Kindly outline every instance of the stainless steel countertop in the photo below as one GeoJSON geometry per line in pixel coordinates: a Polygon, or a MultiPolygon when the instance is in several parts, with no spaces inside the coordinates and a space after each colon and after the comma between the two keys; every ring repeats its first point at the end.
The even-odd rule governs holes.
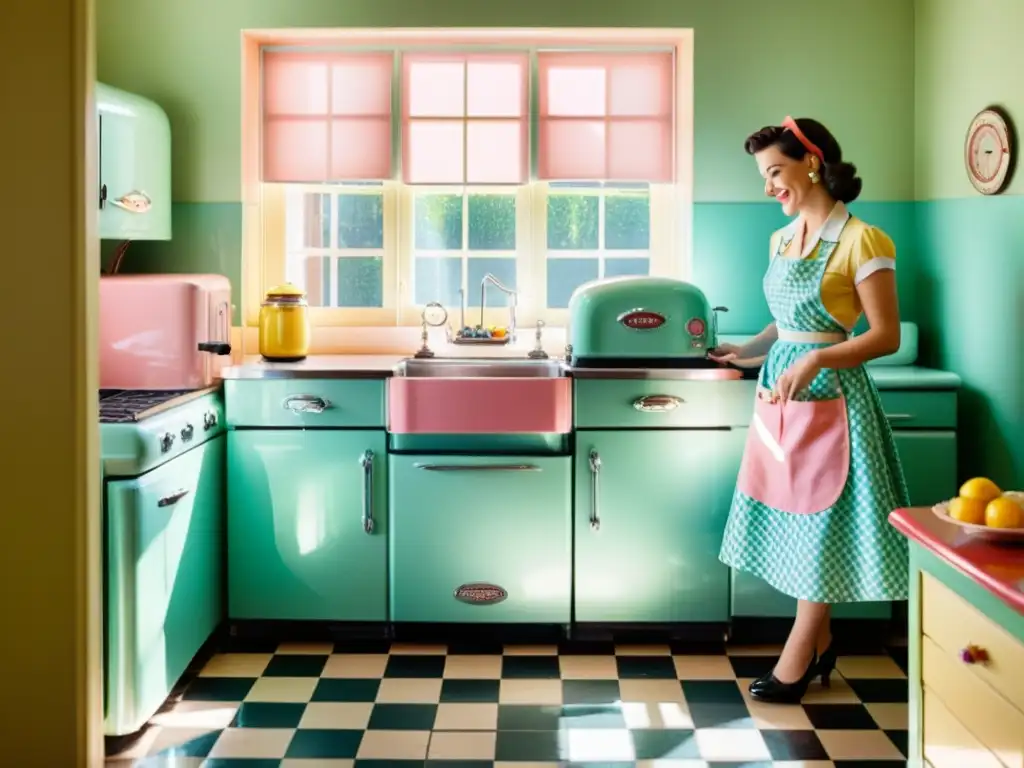
{"type": "MultiPolygon", "coordinates": [[[[272,363],[264,361],[258,356],[247,358],[241,363],[228,367],[223,374],[224,380],[313,379],[386,379],[394,375],[396,366],[403,360],[410,359],[413,355],[314,355],[295,363],[272,363]]],[[[953,373],[915,366],[893,366],[880,365],[867,367],[879,389],[957,389],[961,383],[959,376],[953,373]]],[[[582,379],[643,379],[680,380],[693,379],[692,373],[685,370],[669,369],[607,369],[591,368],[577,369],[567,368],[568,375],[582,379]]],[[[495,361],[526,358],[503,355],[494,357],[495,361]]]]}

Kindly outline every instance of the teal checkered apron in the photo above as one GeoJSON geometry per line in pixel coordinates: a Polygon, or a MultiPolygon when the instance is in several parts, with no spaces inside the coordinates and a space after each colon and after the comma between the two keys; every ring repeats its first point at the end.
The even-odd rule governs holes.
{"type": "MultiPolygon", "coordinates": [[[[847,403],[850,466],[845,486],[834,506],[811,514],[793,514],[769,506],[736,490],[719,557],[727,566],[756,575],[781,592],[798,599],[824,603],[905,600],[908,593],[908,543],[886,520],[892,509],[909,506],[906,486],[892,434],[877,391],[864,366],[849,369],[821,371],[800,399],[818,400],[845,396],[847,403]]],[[[831,317],[821,299],[821,283],[830,257],[838,243],[821,240],[816,253],[805,259],[782,257],[786,242],[779,243],[763,282],[769,308],[780,330],[809,333],[844,334],[848,331],[831,317]]],[[[759,386],[770,390],[791,364],[822,344],[776,340],[761,368],[759,386]]]]}

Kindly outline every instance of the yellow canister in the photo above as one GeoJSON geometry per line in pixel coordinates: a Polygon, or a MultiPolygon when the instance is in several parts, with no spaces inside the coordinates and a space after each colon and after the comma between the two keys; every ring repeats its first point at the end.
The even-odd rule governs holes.
{"type": "Polygon", "coordinates": [[[287,283],[267,291],[259,313],[259,352],[267,361],[290,362],[304,359],[308,354],[311,334],[309,318],[309,311],[305,293],[295,285],[287,283]]]}

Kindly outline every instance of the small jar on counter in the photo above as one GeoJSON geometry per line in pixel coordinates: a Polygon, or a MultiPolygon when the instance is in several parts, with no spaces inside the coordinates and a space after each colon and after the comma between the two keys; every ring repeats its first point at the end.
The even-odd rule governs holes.
{"type": "Polygon", "coordinates": [[[269,290],[266,295],[259,312],[259,352],[264,359],[275,362],[294,362],[302,360],[308,355],[311,334],[308,305],[305,292],[293,284],[287,283],[269,290]]]}

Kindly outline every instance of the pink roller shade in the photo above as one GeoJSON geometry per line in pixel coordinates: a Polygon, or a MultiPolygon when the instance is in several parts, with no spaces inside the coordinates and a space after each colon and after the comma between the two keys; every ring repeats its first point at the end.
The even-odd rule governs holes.
{"type": "Polygon", "coordinates": [[[263,107],[262,158],[262,180],[269,182],[310,182],[387,179],[391,177],[391,89],[394,57],[389,53],[311,53],[264,51],[262,65],[263,107]]]}
{"type": "Polygon", "coordinates": [[[402,131],[403,141],[403,177],[407,184],[518,184],[526,181],[528,174],[528,60],[525,54],[482,54],[456,55],[410,54],[403,57],[402,131]]]}
{"type": "Polygon", "coordinates": [[[589,180],[669,182],[674,179],[673,146],[674,78],[671,52],[614,54],[552,52],[538,54],[539,100],[538,170],[540,178],[550,180],[589,180]]]}

